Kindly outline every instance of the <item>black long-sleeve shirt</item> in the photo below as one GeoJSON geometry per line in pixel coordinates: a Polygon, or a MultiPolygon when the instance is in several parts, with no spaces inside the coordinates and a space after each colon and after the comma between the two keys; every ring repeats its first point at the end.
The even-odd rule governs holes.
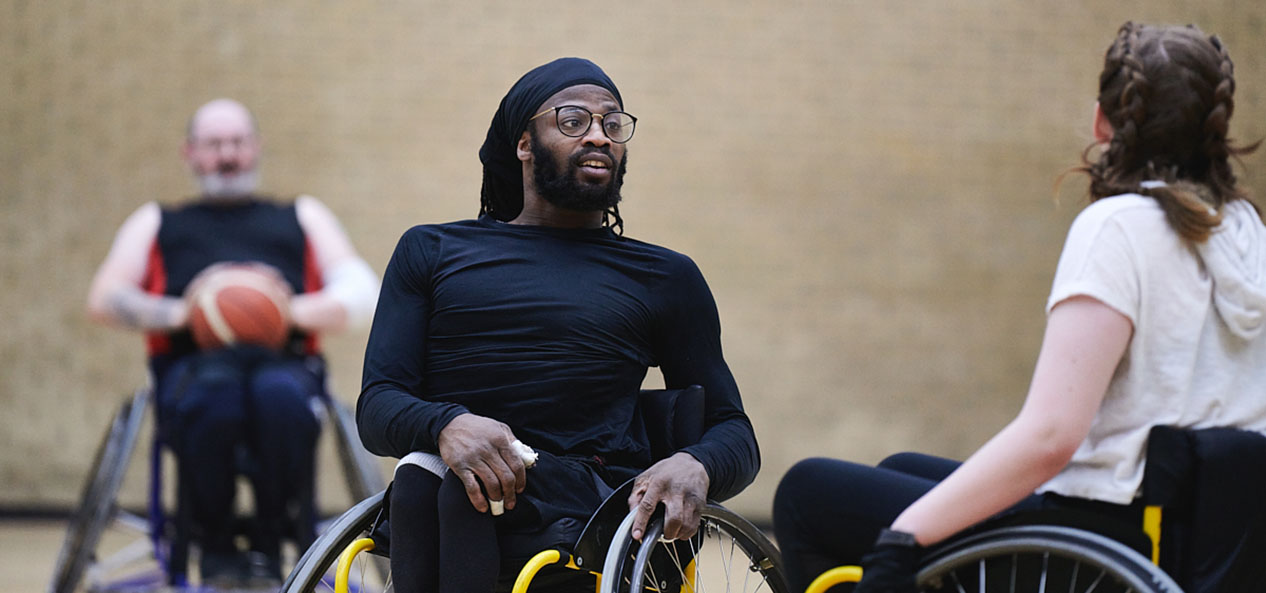
{"type": "Polygon", "coordinates": [[[683,449],[701,462],[711,478],[710,497],[723,501],[753,481],[759,467],[759,451],[736,385],[722,355],[719,320],[714,300],[697,266],[685,255],[639,241],[617,237],[607,229],[560,229],[506,224],[484,217],[478,220],[413,227],[402,236],[386,270],[366,353],[362,391],[357,408],[359,432],[366,447],[376,454],[399,457],[416,450],[436,452],[439,433],[455,416],[468,411],[504,422],[527,444],[557,454],[597,456],[614,465],[641,469],[650,466],[649,446],[636,409],[638,391],[649,366],[660,366],[667,388],[701,385],[705,388],[705,432],[701,442],[683,449]]]}

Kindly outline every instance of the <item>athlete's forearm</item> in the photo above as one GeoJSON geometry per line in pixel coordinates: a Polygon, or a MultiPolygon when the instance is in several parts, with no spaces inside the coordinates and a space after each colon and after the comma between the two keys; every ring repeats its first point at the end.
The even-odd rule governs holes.
{"type": "Polygon", "coordinates": [[[1129,344],[1133,325],[1125,315],[1090,297],[1073,297],[1055,306],[1050,313],[1030,391],[1018,416],[943,482],[904,511],[891,526],[895,530],[913,533],[921,544],[930,545],[1003,510],[1024,498],[1063,469],[1089,432],[1118,365],[1129,344]]]}
{"type": "Polygon", "coordinates": [[[341,303],[322,292],[299,294],[290,300],[290,311],[291,321],[294,326],[309,332],[341,331],[347,326],[348,316],[344,307],[341,303]]]}
{"type": "Polygon", "coordinates": [[[107,292],[101,302],[90,305],[90,311],[94,319],[104,323],[137,330],[174,330],[184,327],[187,323],[188,312],[186,304],[183,299],[174,297],[148,294],[135,287],[121,286],[107,292]]]}
{"type": "Polygon", "coordinates": [[[696,458],[704,466],[710,478],[708,497],[721,502],[738,494],[755,479],[761,464],[760,451],[750,423],[745,416],[724,421],[709,428],[701,441],[681,450],[696,458]]]}
{"type": "Polygon", "coordinates": [[[297,295],[291,299],[291,318],[294,325],[309,332],[340,331],[349,327],[359,327],[371,321],[378,295],[379,280],[367,263],[358,257],[348,257],[323,271],[325,284],[319,291],[297,295]]]}
{"type": "Polygon", "coordinates": [[[914,534],[921,545],[933,545],[958,532],[1006,509],[1033,493],[1035,489],[1058,473],[1066,464],[1072,453],[1072,448],[1051,445],[1060,439],[1045,436],[1058,428],[1045,429],[1041,423],[1025,422],[1025,418],[1019,418],[1000,432],[945,480],[905,510],[892,524],[893,529],[914,534]]]}

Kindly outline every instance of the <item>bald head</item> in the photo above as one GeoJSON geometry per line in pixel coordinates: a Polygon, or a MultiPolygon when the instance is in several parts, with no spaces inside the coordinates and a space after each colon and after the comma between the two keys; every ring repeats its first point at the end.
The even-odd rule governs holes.
{"type": "Polygon", "coordinates": [[[249,196],[255,191],[258,179],[257,170],[260,147],[254,117],[244,105],[232,99],[217,99],[200,106],[190,118],[182,154],[191,171],[198,180],[203,196],[207,198],[237,198],[249,196]]]}
{"type": "Polygon", "coordinates": [[[218,128],[226,126],[241,129],[248,129],[252,135],[258,132],[257,124],[253,115],[243,104],[233,99],[225,98],[219,98],[208,102],[198,108],[190,118],[187,125],[187,140],[193,142],[203,129],[207,127],[218,128]]]}

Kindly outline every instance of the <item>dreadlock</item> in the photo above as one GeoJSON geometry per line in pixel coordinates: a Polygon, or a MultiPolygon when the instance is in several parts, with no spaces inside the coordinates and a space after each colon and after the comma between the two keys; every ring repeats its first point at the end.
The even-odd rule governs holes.
{"type": "Polygon", "coordinates": [[[480,203],[479,216],[488,215],[498,220],[505,222],[516,218],[522,210],[523,204],[522,188],[508,188],[485,166],[483,170],[483,179],[480,194],[480,203]]]}

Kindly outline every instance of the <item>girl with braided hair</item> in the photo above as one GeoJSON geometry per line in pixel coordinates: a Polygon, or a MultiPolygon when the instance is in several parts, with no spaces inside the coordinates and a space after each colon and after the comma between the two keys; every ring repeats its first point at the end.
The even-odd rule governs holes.
{"type": "Polygon", "coordinates": [[[862,564],[866,571],[856,593],[915,592],[914,575],[922,549],[1002,512],[1035,508],[1077,508],[1141,523],[1142,505],[1136,499],[1142,482],[1145,447],[1150,427],[1161,425],[1194,428],[1225,426],[1266,433],[1266,332],[1266,231],[1258,209],[1237,185],[1229,161],[1258,147],[1237,147],[1227,138],[1235,87],[1232,63],[1222,42],[1194,27],[1150,26],[1126,22],[1106,53],[1093,125],[1095,143],[1082,154],[1091,202],[1071,226],[1047,305],[1047,327],[1027,398],[1018,416],[964,463],[911,453],[895,455],[873,467],[824,458],[801,461],[782,478],[774,503],[775,530],[794,590],[803,590],[816,575],[841,564],[862,564]],[[824,510],[823,499],[836,502],[824,510]]]}

